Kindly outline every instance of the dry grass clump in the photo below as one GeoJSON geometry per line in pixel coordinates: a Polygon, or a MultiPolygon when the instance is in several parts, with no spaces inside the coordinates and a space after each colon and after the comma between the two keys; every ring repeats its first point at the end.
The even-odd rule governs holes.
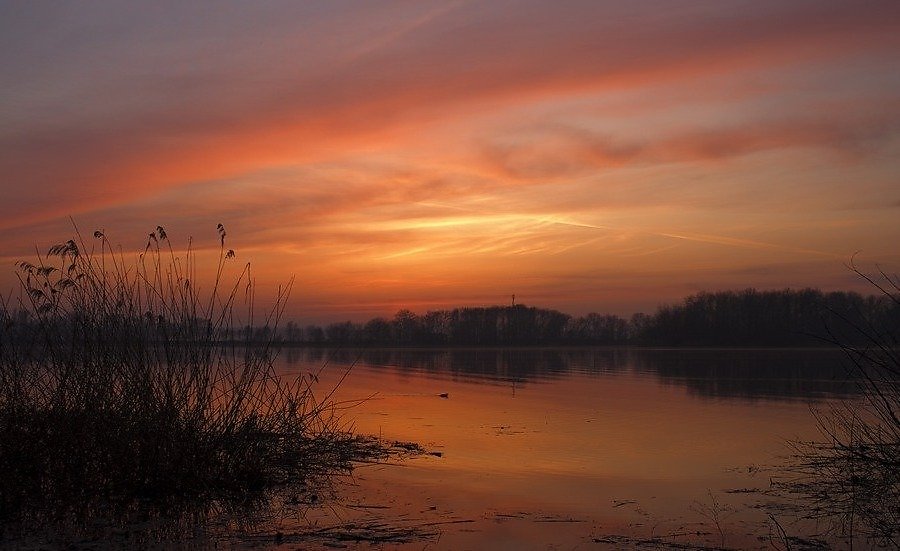
{"type": "MultiPolygon", "coordinates": [[[[839,315],[830,340],[844,350],[854,378],[860,382],[862,399],[843,402],[817,414],[822,440],[793,443],[795,453],[782,487],[803,498],[808,507],[806,516],[829,521],[836,535],[847,539],[852,547],[854,540],[869,546],[900,548],[900,327],[858,323],[839,315]],[[848,346],[847,342],[863,342],[848,346]]],[[[877,280],[851,266],[856,273],[873,285],[887,298],[895,314],[891,319],[900,320],[900,280],[883,272],[877,280]]]]}
{"type": "Polygon", "coordinates": [[[0,308],[0,519],[12,519],[29,510],[86,508],[89,503],[167,503],[182,499],[237,497],[346,466],[360,454],[376,453],[338,428],[330,406],[315,401],[307,377],[287,380],[273,373],[271,341],[255,342],[253,326],[277,327],[291,285],[281,288],[264,320],[254,320],[253,289],[249,265],[231,270],[235,252],[225,249],[225,228],[218,225],[220,248],[212,285],[205,289],[197,285],[197,260],[190,246],[176,254],[162,226],[150,234],[144,253],[131,263],[114,251],[103,232],[96,231],[89,245],[80,234],[35,259],[18,265],[22,291],[18,301],[7,297],[0,308]]]}

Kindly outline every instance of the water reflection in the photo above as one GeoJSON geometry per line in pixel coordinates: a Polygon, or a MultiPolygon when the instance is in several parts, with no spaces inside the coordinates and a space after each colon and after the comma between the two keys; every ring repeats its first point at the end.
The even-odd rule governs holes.
{"type": "MultiPolygon", "coordinates": [[[[712,503],[730,507],[726,529],[729,548],[761,548],[770,529],[768,512],[784,515],[784,503],[772,501],[764,468],[786,452],[785,439],[808,440],[820,436],[806,402],[853,396],[840,350],[559,348],[533,349],[375,349],[283,348],[275,362],[285,376],[321,372],[321,385],[313,390],[351,407],[339,412],[356,433],[419,443],[430,452],[400,465],[366,464],[331,492],[316,486],[281,496],[252,520],[247,512],[216,511],[226,530],[257,530],[251,523],[276,527],[260,540],[247,539],[247,547],[282,544],[342,546],[345,540],[379,538],[393,548],[408,540],[411,548],[463,549],[482,548],[500,549],[594,548],[604,541],[614,550],[660,537],[683,548],[722,548],[717,527],[704,512],[712,503]]],[[[795,534],[811,534],[792,525],[795,534]]]]}
{"type": "Polygon", "coordinates": [[[810,440],[818,434],[808,401],[827,408],[831,399],[851,396],[840,351],[812,350],[630,349],[626,348],[456,349],[283,349],[277,367],[286,375],[321,371],[320,390],[325,394],[340,383],[333,397],[355,404],[342,413],[353,430],[391,440],[414,441],[433,452],[397,468],[390,466],[354,475],[369,507],[375,495],[383,496],[379,511],[433,523],[466,521],[465,530],[446,526],[436,547],[446,549],[479,548],[544,549],[552,545],[576,547],[606,532],[644,538],[662,534],[673,542],[720,547],[706,518],[691,508],[712,498],[742,512],[729,519],[729,545],[738,548],[758,547],[769,527],[766,511],[757,507],[769,482],[755,474],[787,451],[785,439],[810,440]],[[561,531],[560,520],[573,521],[561,531]]]}
{"type": "Polygon", "coordinates": [[[327,364],[334,366],[362,365],[370,369],[497,385],[540,383],[564,378],[576,374],[595,376],[630,373],[653,377],[663,384],[686,388],[690,394],[705,398],[757,400],[811,400],[854,395],[856,388],[841,351],[825,349],[643,349],[613,348],[560,348],[396,349],[382,348],[360,349],[288,348],[281,351],[280,360],[292,370],[303,364],[305,369],[327,364]]]}

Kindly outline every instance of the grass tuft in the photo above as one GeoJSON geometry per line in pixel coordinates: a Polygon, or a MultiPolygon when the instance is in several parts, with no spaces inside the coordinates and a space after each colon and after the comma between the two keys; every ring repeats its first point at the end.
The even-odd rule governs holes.
{"type": "Polygon", "coordinates": [[[348,467],[353,460],[379,453],[369,444],[339,429],[333,406],[314,399],[309,378],[284,379],[274,373],[271,342],[251,342],[254,327],[268,327],[264,334],[275,335],[291,285],[279,289],[273,307],[256,324],[250,265],[232,267],[235,252],[225,248],[225,227],[217,225],[220,249],[209,288],[198,285],[196,255],[189,242],[186,250],[176,251],[162,226],[150,233],[145,251],[130,262],[112,247],[104,231],[96,230],[88,243],[76,229],[73,239],[50,247],[47,253],[16,265],[22,289],[18,299],[6,298],[0,305],[0,519],[10,520],[34,510],[88,510],[95,503],[132,505],[137,502],[160,506],[182,500],[235,498],[348,467]]]}
{"type": "MultiPolygon", "coordinates": [[[[900,326],[855,320],[835,312],[834,328],[828,340],[844,350],[851,376],[860,384],[861,399],[842,402],[815,414],[822,438],[816,441],[795,441],[791,443],[794,453],[778,486],[803,499],[807,517],[828,522],[833,533],[846,540],[851,549],[855,540],[872,547],[900,548],[900,326]]],[[[881,271],[877,277],[860,272],[851,262],[851,269],[880,292],[895,311],[900,311],[900,279],[881,271]]]]}

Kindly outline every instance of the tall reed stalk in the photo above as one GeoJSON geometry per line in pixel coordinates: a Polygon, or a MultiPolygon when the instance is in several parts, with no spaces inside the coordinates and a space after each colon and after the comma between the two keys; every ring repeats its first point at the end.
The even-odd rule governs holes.
{"type": "Polygon", "coordinates": [[[79,233],[31,261],[18,263],[21,297],[4,299],[0,311],[0,518],[10,518],[29,508],[78,506],[93,500],[166,502],[174,499],[245,494],[341,467],[353,458],[352,437],[338,429],[328,404],[316,402],[307,377],[288,380],[274,373],[272,342],[253,342],[253,326],[268,326],[274,336],[292,285],[279,289],[273,306],[261,320],[254,320],[254,287],[249,264],[233,269],[234,252],[226,248],[226,230],[220,223],[218,260],[207,288],[198,284],[199,265],[189,241],[185,251],[176,251],[162,226],[150,233],[145,251],[129,263],[124,253],[114,251],[104,232],[96,231],[89,243],[79,233]]]}
{"type": "MultiPolygon", "coordinates": [[[[828,341],[843,348],[854,380],[860,383],[861,399],[838,403],[816,415],[822,438],[817,441],[793,442],[794,454],[782,484],[789,492],[802,497],[807,506],[805,516],[829,521],[832,529],[853,547],[854,542],[861,542],[866,547],[900,548],[900,327],[896,322],[883,326],[864,321],[855,321],[834,311],[832,331],[828,341]]],[[[888,299],[885,303],[895,314],[882,319],[900,320],[900,280],[881,271],[877,278],[863,273],[851,264],[851,269],[888,299]]]]}

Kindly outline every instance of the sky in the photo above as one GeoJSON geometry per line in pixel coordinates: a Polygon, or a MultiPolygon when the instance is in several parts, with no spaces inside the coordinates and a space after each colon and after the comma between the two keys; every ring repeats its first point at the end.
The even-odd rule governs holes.
{"type": "Polygon", "coordinates": [[[194,1],[98,2],[7,1],[0,4],[0,289],[16,286],[14,264],[72,236],[72,220],[85,235],[99,228],[131,258],[143,250],[149,232],[162,225],[174,245],[214,253],[220,245],[215,225],[224,224],[238,263],[251,262],[261,297],[294,277],[288,316],[303,321],[362,320],[408,308],[414,311],[518,302],[578,314],[594,311],[628,315],[704,290],[805,288],[869,290],[846,267],[851,258],[865,269],[900,271],[900,7],[896,0],[421,1],[194,1]]]}

